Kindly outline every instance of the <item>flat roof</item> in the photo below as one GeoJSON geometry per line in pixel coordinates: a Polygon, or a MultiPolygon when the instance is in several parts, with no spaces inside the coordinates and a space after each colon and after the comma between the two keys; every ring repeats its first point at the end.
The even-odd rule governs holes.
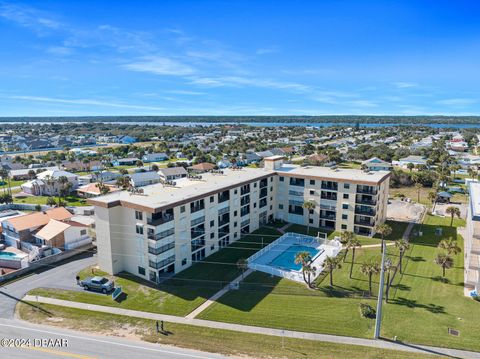
{"type": "Polygon", "coordinates": [[[473,220],[480,221],[480,182],[469,182],[470,204],[471,216],[473,220]]]}
{"type": "Polygon", "coordinates": [[[175,186],[165,186],[161,184],[157,184],[141,187],[143,194],[136,194],[126,191],[116,192],[94,198],[88,199],[88,203],[97,206],[108,208],[120,205],[126,207],[154,213],[170,207],[185,204],[204,197],[257,180],[277,174],[284,176],[310,178],[370,185],[378,185],[390,176],[390,171],[365,172],[357,169],[335,169],[327,167],[309,166],[304,167],[286,164],[275,170],[252,168],[242,168],[237,170],[229,169],[224,169],[222,174],[207,173],[201,174],[202,180],[194,180],[187,178],[175,180],[175,186]]]}

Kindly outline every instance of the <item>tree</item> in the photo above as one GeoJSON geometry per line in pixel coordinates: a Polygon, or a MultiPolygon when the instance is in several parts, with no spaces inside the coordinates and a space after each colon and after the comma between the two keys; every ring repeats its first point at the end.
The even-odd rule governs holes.
{"type": "Polygon", "coordinates": [[[449,206],[448,208],[447,206],[446,213],[449,214],[451,217],[451,222],[450,226],[453,226],[453,221],[455,216],[457,216],[459,219],[461,215],[461,212],[459,208],[454,206],[449,206]]]}
{"type": "Polygon", "coordinates": [[[350,245],[351,240],[355,237],[355,233],[354,233],[350,231],[345,231],[341,233],[340,239],[340,243],[345,246],[346,250],[343,260],[345,262],[346,257],[350,248],[351,248],[350,245]]]}
{"type": "Polygon", "coordinates": [[[57,203],[53,197],[48,197],[46,201],[46,204],[49,206],[56,206],[57,203]]]}
{"type": "Polygon", "coordinates": [[[139,160],[137,161],[136,162],[136,166],[138,167],[142,167],[143,166],[143,162],[139,160]]]}
{"type": "Polygon", "coordinates": [[[375,227],[375,232],[379,234],[381,237],[381,252],[383,252],[384,243],[385,237],[387,237],[392,233],[392,229],[388,224],[384,223],[382,224],[380,224],[375,227]]]}
{"type": "Polygon", "coordinates": [[[237,262],[237,267],[242,273],[242,279],[243,279],[245,271],[248,269],[248,260],[244,258],[240,258],[237,262]]]}
{"type": "Polygon", "coordinates": [[[436,211],[435,210],[437,197],[437,193],[433,191],[430,191],[428,194],[428,198],[431,202],[433,206],[432,208],[432,212],[436,211]]]}
{"type": "Polygon", "coordinates": [[[28,175],[29,179],[35,179],[36,177],[36,172],[32,169],[28,171],[28,175]]]}
{"type": "Polygon", "coordinates": [[[315,203],[312,201],[305,201],[302,206],[305,210],[307,210],[308,217],[307,222],[307,234],[309,234],[310,220],[310,211],[315,209],[315,203]]]}
{"type": "Polygon", "coordinates": [[[119,171],[120,174],[122,175],[126,175],[128,174],[128,170],[124,168],[121,168],[119,171]]]}
{"type": "Polygon", "coordinates": [[[330,275],[330,286],[334,287],[333,286],[333,272],[335,269],[339,269],[341,268],[341,264],[339,258],[337,257],[331,257],[327,256],[324,262],[325,269],[326,268],[328,268],[330,275]]]}
{"type": "Polygon", "coordinates": [[[355,258],[355,252],[357,247],[361,247],[361,243],[359,239],[355,236],[350,241],[350,243],[349,243],[352,249],[352,260],[350,269],[349,278],[352,278],[353,267],[355,258]]]}
{"type": "Polygon", "coordinates": [[[384,267],[385,272],[386,270],[387,276],[386,284],[385,299],[388,304],[389,295],[389,292],[391,284],[390,280],[391,272],[393,269],[394,268],[393,263],[391,259],[387,257],[385,260],[384,267]]]}
{"type": "Polygon", "coordinates": [[[312,274],[314,275],[316,271],[316,268],[311,265],[312,258],[309,252],[305,251],[301,251],[303,252],[298,252],[295,257],[295,264],[301,264],[302,266],[302,272],[303,278],[305,282],[309,287],[310,288],[312,288],[311,278],[312,274]]]}
{"type": "Polygon", "coordinates": [[[447,269],[453,268],[454,262],[453,258],[449,255],[445,253],[438,253],[435,259],[435,263],[442,267],[442,277],[445,277],[446,272],[446,268],[447,269]]]}
{"type": "Polygon", "coordinates": [[[153,171],[157,172],[159,169],[158,165],[154,164],[151,166],[152,171],[153,171]]]}
{"type": "Polygon", "coordinates": [[[401,274],[402,272],[402,263],[403,257],[407,249],[408,251],[409,247],[409,243],[406,240],[402,239],[395,241],[395,246],[399,251],[399,270],[401,274]]]}
{"type": "Polygon", "coordinates": [[[415,185],[416,190],[417,188],[417,202],[420,203],[420,192],[423,186],[422,185],[420,182],[416,182],[415,185]]]}
{"type": "Polygon", "coordinates": [[[380,272],[380,266],[377,262],[371,261],[370,262],[366,262],[362,264],[360,269],[362,274],[367,275],[369,279],[369,291],[370,297],[372,294],[372,277],[380,272]]]}
{"type": "Polygon", "coordinates": [[[438,245],[438,248],[446,251],[448,255],[455,255],[461,252],[461,248],[458,246],[457,241],[450,237],[449,239],[445,239],[440,241],[438,245]]]}
{"type": "Polygon", "coordinates": [[[407,165],[408,170],[409,168],[410,173],[411,173],[415,166],[414,164],[409,162],[407,165]]]}

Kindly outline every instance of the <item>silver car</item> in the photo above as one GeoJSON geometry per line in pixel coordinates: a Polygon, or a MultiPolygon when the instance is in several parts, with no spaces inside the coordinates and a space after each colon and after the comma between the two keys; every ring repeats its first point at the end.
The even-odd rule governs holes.
{"type": "Polygon", "coordinates": [[[100,291],[105,294],[113,290],[115,286],[114,287],[114,282],[104,277],[96,276],[94,277],[90,277],[80,281],[79,284],[81,287],[82,285],[85,290],[91,290],[100,291]]]}

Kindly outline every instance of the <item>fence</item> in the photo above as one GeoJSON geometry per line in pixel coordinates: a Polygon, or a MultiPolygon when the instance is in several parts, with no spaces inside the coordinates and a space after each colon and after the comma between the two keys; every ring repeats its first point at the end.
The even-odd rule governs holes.
{"type": "Polygon", "coordinates": [[[71,242],[67,244],[65,244],[65,250],[71,250],[82,246],[87,245],[92,243],[92,238],[88,237],[87,238],[83,238],[78,240],[74,242],[71,242]]]}

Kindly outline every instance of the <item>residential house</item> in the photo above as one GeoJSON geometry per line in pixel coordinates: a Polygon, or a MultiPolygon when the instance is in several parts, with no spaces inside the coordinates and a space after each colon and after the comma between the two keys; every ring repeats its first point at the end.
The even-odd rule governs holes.
{"type": "Polygon", "coordinates": [[[195,173],[204,173],[212,170],[215,169],[216,166],[215,165],[211,163],[210,163],[205,162],[201,163],[194,165],[188,167],[188,170],[195,173]]]}
{"type": "Polygon", "coordinates": [[[164,181],[170,181],[182,178],[187,177],[187,172],[184,167],[169,167],[165,168],[159,169],[157,173],[159,174],[161,180],[164,181]]]}
{"type": "Polygon", "coordinates": [[[70,220],[66,221],[61,221],[53,219],[49,219],[51,220],[37,232],[34,235],[36,245],[45,246],[52,248],[57,248],[61,250],[70,250],[86,244],[91,243],[92,239],[88,234],[87,226],[81,223],[70,220]]]}
{"type": "Polygon", "coordinates": [[[384,161],[377,157],[374,157],[369,159],[362,162],[362,166],[364,166],[370,171],[389,171],[393,168],[392,167],[391,163],[384,161]]]}
{"type": "Polygon", "coordinates": [[[78,176],[72,173],[60,170],[48,170],[37,174],[36,177],[38,178],[28,181],[21,185],[21,190],[25,193],[36,196],[45,196],[43,195],[51,196],[58,195],[63,185],[59,181],[60,177],[66,177],[71,184],[71,190],[75,190],[78,186],[78,176]]]}
{"type": "MultiPolygon", "coordinates": [[[[76,190],[78,195],[81,197],[85,198],[89,198],[98,196],[102,194],[98,186],[98,183],[90,183],[80,187],[76,190]]],[[[110,184],[104,184],[108,189],[109,187],[109,193],[121,190],[121,189],[114,185],[110,184]]]]}
{"type": "Polygon", "coordinates": [[[129,175],[130,179],[130,182],[133,187],[141,187],[161,182],[160,181],[160,177],[158,173],[154,171],[150,171],[148,172],[143,172],[133,173],[129,175]]]}
{"type": "Polygon", "coordinates": [[[165,153],[148,153],[142,156],[142,161],[147,163],[150,162],[155,162],[164,161],[169,159],[169,156],[165,153]]]}
{"type": "Polygon", "coordinates": [[[416,166],[421,165],[425,165],[427,164],[427,160],[426,158],[421,156],[412,155],[407,157],[399,159],[399,161],[393,161],[392,164],[395,165],[399,166],[405,169],[408,168],[408,164],[412,164],[416,166]]]}
{"type": "Polygon", "coordinates": [[[127,166],[136,165],[136,163],[140,160],[137,158],[123,158],[121,159],[116,159],[112,161],[113,166],[117,167],[120,166],[127,166]]]}

